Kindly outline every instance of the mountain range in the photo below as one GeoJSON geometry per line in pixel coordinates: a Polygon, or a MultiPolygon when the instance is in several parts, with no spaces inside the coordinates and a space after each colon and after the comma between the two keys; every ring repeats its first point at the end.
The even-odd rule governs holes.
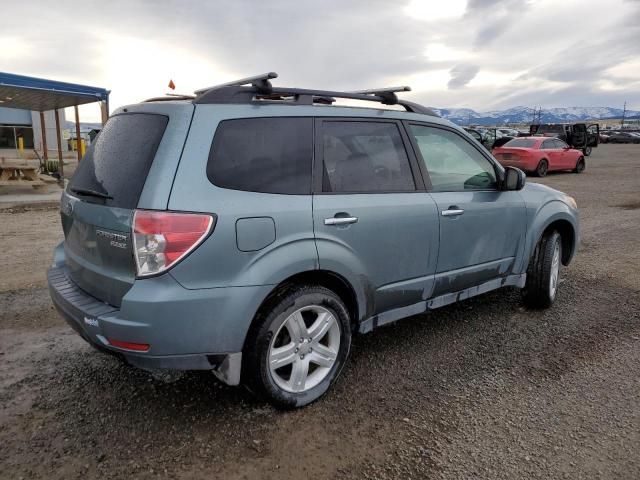
{"type": "MultiPolygon", "coordinates": [[[[495,125],[518,124],[527,124],[532,122],[534,113],[531,107],[518,106],[504,110],[481,112],[465,108],[432,108],[443,117],[459,125],[495,125]]],[[[623,109],[608,107],[563,107],[557,108],[542,109],[540,117],[540,123],[556,123],[592,120],[618,119],[622,117],[623,109]]],[[[640,118],[640,111],[626,110],[625,118],[640,118]]]]}
{"type": "MultiPolygon", "coordinates": [[[[530,124],[533,119],[533,108],[520,106],[502,110],[479,112],[466,108],[431,108],[441,116],[459,125],[496,125],[519,124],[530,124]]],[[[558,123],[591,120],[621,119],[623,113],[623,109],[608,107],[563,107],[557,108],[542,109],[540,123],[558,123]]],[[[640,111],[626,110],[625,119],[640,119],[640,111]]],[[[89,130],[93,128],[100,129],[101,123],[94,123],[80,122],[83,129],[89,130]]],[[[71,130],[75,127],[73,122],[67,120],[66,127],[71,130]]]]}

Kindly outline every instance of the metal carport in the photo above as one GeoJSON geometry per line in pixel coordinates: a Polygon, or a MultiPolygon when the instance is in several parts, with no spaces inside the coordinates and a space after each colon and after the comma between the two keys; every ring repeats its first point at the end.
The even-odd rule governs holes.
{"type": "MultiPolygon", "coordinates": [[[[40,118],[43,140],[44,160],[48,159],[44,116],[43,112],[53,110],[55,115],[60,175],[64,177],[60,133],[59,109],[73,106],[75,111],[76,138],[80,139],[80,127],[78,105],[91,103],[100,102],[103,124],[105,123],[109,113],[109,90],[102,88],[6,73],[0,71],[0,107],[22,109],[40,112],[40,118]]],[[[81,160],[81,151],[78,147],[78,160],[81,160]]]]}

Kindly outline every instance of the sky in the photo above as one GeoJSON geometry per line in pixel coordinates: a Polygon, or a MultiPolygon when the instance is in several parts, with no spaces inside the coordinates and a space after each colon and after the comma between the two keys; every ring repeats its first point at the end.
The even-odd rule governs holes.
{"type": "MultiPolygon", "coordinates": [[[[544,107],[605,106],[640,110],[640,0],[334,0],[318,1],[296,0],[174,0],[26,1],[0,0],[0,71],[99,86],[111,90],[111,108],[167,93],[170,78],[175,82],[177,93],[191,93],[196,89],[263,72],[276,71],[279,75],[274,85],[344,90],[403,85],[410,85],[413,91],[402,96],[432,107],[471,108],[480,112],[523,105],[544,107]]],[[[98,121],[100,112],[96,104],[81,107],[82,121],[98,121]]]]}

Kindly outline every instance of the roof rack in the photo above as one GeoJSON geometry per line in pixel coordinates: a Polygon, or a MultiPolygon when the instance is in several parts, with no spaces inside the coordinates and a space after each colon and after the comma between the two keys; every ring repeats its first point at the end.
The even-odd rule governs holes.
{"type": "Polygon", "coordinates": [[[171,94],[167,93],[166,96],[154,97],[145,100],[141,103],[172,101],[187,100],[192,100],[196,98],[194,95],[180,94],[171,94]]]}
{"type": "Polygon", "coordinates": [[[272,83],[268,80],[278,78],[278,74],[274,72],[268,72],[263,74],[252,76],[206,88],[200,89],[193,92],[197,95],[200,95],[208,91],[231,86],[240,86],[251,85],[265,94],[270,93],[272,89],[272,83]]]}
{"type": "Polygon", "coordinates": [[[399,101],[396,93],[399,92],[411,91],[411,87],[407,86],[401,86],[397,87],[390,87],[375,89],[370,89],[354,91],[352,93],[367,95],[371,95],[378,96],[383,98],[391,105],[398,104],[399,101]]]}
{"type": "Polygon", "coordinates": [[[409,112],[435,116],[439,115],[431,109],[415,103],[398,99],[396,93],[412,90],[407,86],[393,87],[344,92],[280,87],[273,87],[270,80],[278,77],[276,72],[269,72],[264,74],[253,76],[207,88],[197,90],[193,103],[200,104],[231,104],[260,102],[261,103],[274,103],[286,105],[305,105],[322,104],[329,105],[335,102],[336,98],[378,102],[387,105],[399,105],[409,112]]]}

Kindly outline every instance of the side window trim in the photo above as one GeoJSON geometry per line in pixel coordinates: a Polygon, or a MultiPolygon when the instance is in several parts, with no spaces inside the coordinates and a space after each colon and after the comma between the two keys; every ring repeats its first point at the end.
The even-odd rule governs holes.
{"type": "Polygon", "coordinates": [[[362,194],[366,195],[375,194],[410,193],[425,192],[427,190],[425,186],[424,179],[420,171],[420,162],[415,155],[410,137],[406,132],[402,121],[397,119],[380,119],[368,117],[314,117],[314,134],[312,193],[315,195],[349,195],[362,194]],[[323,191],[324,156],[323,145],[323,124],[326,122],[358,122],[394,124],[398,129],[400,135],[404,150],[407,156],[415,187],[413,190],[395,191],[339,192],[329,192],[323,191]]]}
{"type": "Polygon", "coordinates": [[[476,145],[464,136],[457,129],[444,125],[426,122],[414,121],[404,121],[403,123],[413,149],[418,160],[419,165],[424,177],[425,184],[428,185],[427,192],[434,192],[425,160],[423,158],[414,136],[411,133],[411,125],[434,128],[450,132],[459,136],[462,140],[467,142],[471,146],[492,165],[497,181],[497,188],[485,190],[472,190],[477,192],[482,191],[500,191],[502,183],[504,182],[504,169],[481,145],[476,145]]]}

